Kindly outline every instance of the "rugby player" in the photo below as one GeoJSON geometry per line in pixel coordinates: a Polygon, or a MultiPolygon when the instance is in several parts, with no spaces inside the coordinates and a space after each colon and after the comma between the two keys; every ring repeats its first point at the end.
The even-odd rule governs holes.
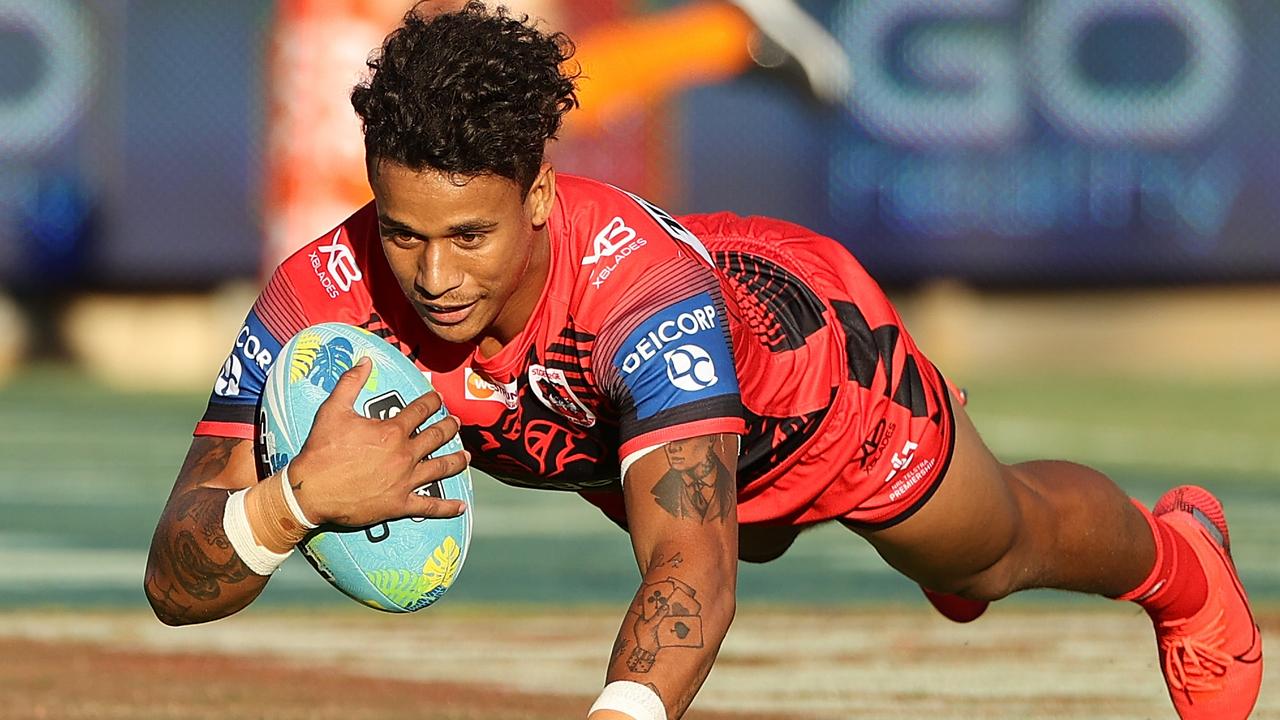
{"type": "Polygon", "coordinates": [[[1183,719],[1244,718],[1255,702],[1261,679],[1261,639],[1233,565],[1222,507],[1209,492],[1192,486],[1170,490],[1149,512],[1097,471],[1061,460],[1004,465],[987,449],[945,378],[920,351],[875,283],[840,244],[787,222],[720,214],[675,218],[612,185],[557,173],[543,155],[575,101],[573,76],[563,70],[571,42],[476,2],[458,12],[410,15],[385,41],[351,100],[363,124],[367,172],[376,200],[279,265],[240,330],[155,533],[144,585],[158,618],[174,625],[224,618],[250,603],[311,524],[365,525],[406,516],[453,516],[466,510],[459,501],[414,495],[413,488],[461,471],[466,461],[509,484],[578,493],[629,532],[642,579],[622,622],[591,720],[680,718],[705,679],[735,612],[736,562],[776,559],[805,527],[837,521],[862,537],[892,566],[922,585],[949,618],[972,619],[992,601],[1027,588],[1059,588],[1136,602],[1154,622],[1161,666],[1176,710],[1183,719]],[[387,421],[358,418],[351,406],[370,369],[361,363],[342,377],[289,471],[259,480],[253,456],[254,414],[267,371],[283,343],[303,327],[323,321],[351,322],[386,338],[429,374],[435,389],[387,421]],[[458,431],[469,452],[424,459],[458,431]],[[453,415],[412,436],[443,400],[453,415]],[[231,523],[248,524],[250,537],[225,532],[231,523]]]}

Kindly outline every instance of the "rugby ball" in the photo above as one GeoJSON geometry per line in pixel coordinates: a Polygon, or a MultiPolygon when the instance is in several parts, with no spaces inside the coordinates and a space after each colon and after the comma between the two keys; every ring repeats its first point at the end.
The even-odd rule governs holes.
{"type": "MultiPolygon", "coordinates": [[[[435,603],[452,585],[466,557],[472,530],[472,485],[469,467],[459,474],[418,489],[419,494],[466,501],[468,508],[460,517],[444,519],[407,518],[361,528],[323,526],[309,534],[299,546],[308,562],[333,586],[361,604],[386,612],[414,612],[435,603]]],[[[339,377],[363,357],[371,358],[372,371],[353,408],[362,415],[380,420],[395,416],[407,404],[433,389],[423,372],[388,342],[362,329],[340,323],[323,323],[303,329],[282,348],[269,372],[260,404],[257,447],[260,464],[269,475],[280,471],[300,452],[309,434],[319,406],[328,398],[339,377]]],[[[462,450],[460,440],[455,436],[432,456],[462,450]]],[[[447,412],[443,407],[423,424],[423,428],[446,417],[447,412]]]]}

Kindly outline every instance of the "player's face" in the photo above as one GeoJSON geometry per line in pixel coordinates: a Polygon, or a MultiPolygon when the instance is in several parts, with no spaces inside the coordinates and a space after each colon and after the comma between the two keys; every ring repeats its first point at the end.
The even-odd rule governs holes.
{"type": "Polygon", "coordinates": [[[665,445],[665,449],[670,467],[678,471],[687,472],[709,461],[713,442],[712,437],[697,437],[671,442],[665,445]]]}
{"type": "Polygon", "coordinates": [[[546,164],[526,196],[514,180],[492,175],[456,179],[435,171],[418,172],[392,162],[371,163],[369,178],[376,199],[382,245],[390,266],[404,292],[434,334],[449,342],[477,342],[483,354],[492,355],[525,327],[545,284],[550,259],[546,226],[554,195],[554,172],[546,164]]]}

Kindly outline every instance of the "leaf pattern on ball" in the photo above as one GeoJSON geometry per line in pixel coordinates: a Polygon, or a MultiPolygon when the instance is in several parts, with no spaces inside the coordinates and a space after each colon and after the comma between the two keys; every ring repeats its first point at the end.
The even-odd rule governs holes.
{"type": "Polygon", "coordinates": [[[295,343],[289,370],[289,378],[291,383],[295,383],[310,375],[315,364],[322,342],[320,334],[314,331],[306,331],[299,335],[295,343]]]}
{"type": "Polygon", "coordinates": [[[347,338],[338,337],[322,345],[317,351],[314,365],[309,376],[310,383],[332,393],[340,376],[354,365],[354,351],[350,342],[347,338]]]}
{"type": "Polygon", "coordinates": [[[414,609],[431,603],[423,600],[433,600],[451,586],[457,574],[461,560],[461,547],[452,536],[448,536],[428,557],[420,573],[408,570],[381,569],[364,573],[369,581],[381,594],[401,608],[414,609]]]}
{"type": "Polygon", "coordinates": [[[456,575],[461,558],[461,548],[452,536],[446,536],[442,544],[435,549],[424,565],[423,570],[423,575],[426,580],[426,590],[430,591],[440,587],[447,588],[451,586],[456,575]]]}
{"type": "Polygon", "coordinates": [[[422,574],[407,570],[396,570],[385,569],[367,572],[366,576],[372,585],[390,601],[400,607],[407,607],[412,605],[424,594],[429,591],[426,585],[426,577],[422,574]]]}

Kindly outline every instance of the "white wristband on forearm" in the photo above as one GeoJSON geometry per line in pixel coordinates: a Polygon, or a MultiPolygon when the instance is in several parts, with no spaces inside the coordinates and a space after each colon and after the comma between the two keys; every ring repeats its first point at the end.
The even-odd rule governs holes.
{"type": "Polygon", "coordinates": [[[286,465],[280,472],[284,495],[286,503],[294,517],[304,528],[310,529],[314,529],[318,526],[307,518],[296,499],[288,475],[288,466],[286,465]]]}
{"type": "Polygon", "coordinates": [[[590,709],[588,715],[599,710],[611,710],[629,715],[637,720],[667,720],[666,708],[657,693],[645,685],[631,681],[615,681],[607,684],[596,701],[590,709]]]}
{"type": "Polygon", "coordinates": [[[250,570],[258,575],[269,576],[282,565],[292,552],[276,553],[258,544],[254,537],[245,506],[245,495],[249,492],[248,488],[231,493],[227,500],[223,521],[225,534],[236,553],[250,570]]]}

